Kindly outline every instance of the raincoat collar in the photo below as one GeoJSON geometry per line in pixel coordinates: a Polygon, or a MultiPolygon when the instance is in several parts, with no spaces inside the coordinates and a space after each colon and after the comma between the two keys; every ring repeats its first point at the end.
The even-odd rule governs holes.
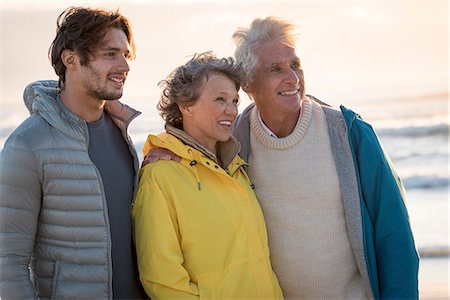
{"type": "Polygon", "coordinates": [[[168,133],[176,137],[181,140],[184,144],[188,145],[199,151],[207,157],[223,167],[225,169],[227,169],[229,165],[235,157],[240,151],[240,144],[232,135],[227,141],[223,142],[218,142],[217,149],[217,156],[212,153],[202,145],[198,143],[195,139],[182,130],[174,127],[170,125],[166,124],[165,128],[168,133]]]}

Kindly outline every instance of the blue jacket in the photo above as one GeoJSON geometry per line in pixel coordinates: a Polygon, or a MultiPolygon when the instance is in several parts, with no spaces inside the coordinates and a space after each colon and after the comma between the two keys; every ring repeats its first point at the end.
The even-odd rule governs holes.
{"type": "MultiPolygon", "coordinates": [[[[410,226],[409,219],[404,202],[406,198],[403,184],[396,173],[373,128],[354,112],[342,106],[340,111],[329,106],[309,95],[308,98],[321,104],[326,116],[331,143],[342,194],[347,228],[349,239],[361,276],[370,285],[374,299],[418,299],[418,272],[419,260],[410,226]]],[[[250,135],[250,127],[249,116],[254,104],[250,104],[238,118],[232,132],[241,144],[240,156],[248,162],[250,147],[249,139],[250,135]]]]}

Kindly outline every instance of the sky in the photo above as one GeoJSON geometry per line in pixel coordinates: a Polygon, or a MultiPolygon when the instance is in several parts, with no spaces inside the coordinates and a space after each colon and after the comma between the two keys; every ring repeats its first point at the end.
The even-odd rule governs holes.
{"type": "MultiPolygon", "coordinates": [[[[56,18],[68,6],[75,5],[110,8],[117,8],[130,19],[133,26],[137,48],[137,57],[132,63],[122,100],[147,114],[157,116],[156,105],[160,92],[157,83],[168,75],[173,69],[189,60],[194,53],[212,50],[219,56],[232,56],[234,47],[231,36],[238,27],[248,27],[254,18],[274,15],[292,22],[297,26],[299,34],[298,49],[305,75],[307,93],[333,105],[363,102],[383,101],[391,99],[448,93],[449,69],[448,59],[449,45],[448,37],[449,13],[448,1],[438,0],[410,1],[193,1],[11,1],[0,0],[0,101],[3,135],[10,132],[28,113],[22,103],[23,88],[30,82],[42,79],[57,79],[46,54],[55,35],[56,18]]],[[[242,94],[241,110],[249,100],[242,94]]]]}

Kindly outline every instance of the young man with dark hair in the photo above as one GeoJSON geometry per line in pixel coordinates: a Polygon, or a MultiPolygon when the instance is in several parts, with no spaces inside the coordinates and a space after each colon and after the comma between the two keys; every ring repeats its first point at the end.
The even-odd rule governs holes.
{"type": "Polygon", "coordinates": [[[118,102],[129,70],[129,61],[134,58],[135,48],[131,29],[128,20],[119,13],[105,10],[76,7],[69,7],[58,18],[57,34],[49,50],[49,56],[60,81],[43,81],[32,83],[25,89],[24,100],[31,114],[11,135],[6,142],[0,158],[0,297],[4,299],[57,298],[128,299],[145,297],[138,278],[135,253],[132,239],[130,211],[137,184],[138,158],[127,132],[128,124],[140,113],[118,102]]]}

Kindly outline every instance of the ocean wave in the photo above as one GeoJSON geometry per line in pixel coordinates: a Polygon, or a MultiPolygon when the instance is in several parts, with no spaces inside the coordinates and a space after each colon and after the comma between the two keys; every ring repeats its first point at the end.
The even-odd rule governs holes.
{"type": "Polygon", "coordinates": [[[434,188],[445,187],[449,186],[449,179],[448,177],[436,176],[426,176],[417,175],[408,177],[402,179],[404,185],[406,189],[429,189],[434,188]]]}
{"type": "Polygon", "coordinates": [[[442,146],[431,150],[426,149],[422,151],[413,149],[402,149],[402,151],[394,151],[388,152],[391,159],[395,162],[401,162],[410,161],[414,164],[422,164],[424,161],[428,164],[435,162],[439,164],[448,164],[449,159],[449,155],[448,150],[442,146]]]}
{"type": "Polygon", "coordinates": [[[418,251],[421,258],[430,258],[445,257],[449,257],[450,255],[450,248],[445,246],[436,246],[434,247],[424,247],[418,248],[418,251]]]}
{"type": "Polygon", "coordinates": [[[396,128],[386,128],[376,129],[377,133],[381,136],[398,136],[413,137],[417,137],[434,135],[438,135],[449,136],[449,124],[442,123],[438,124],[429,126],[412,126],[396,128]]]}

